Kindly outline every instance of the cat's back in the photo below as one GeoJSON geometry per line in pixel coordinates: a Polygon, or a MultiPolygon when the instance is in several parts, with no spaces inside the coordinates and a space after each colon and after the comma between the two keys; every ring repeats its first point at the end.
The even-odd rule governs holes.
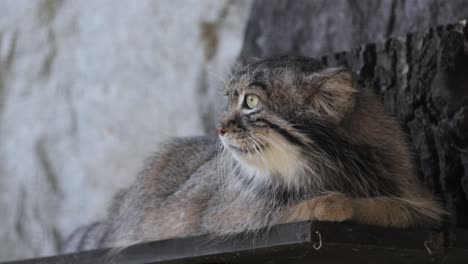
{"type": "Polygon", "coordinates": [[[162,147],[161,151],[152,158],[137,180],[134,189],[138,193],[135,197],[135,202],[139,203],[140,213],[138,217],[140,223],[138,233],[138,240],[153,240],[196,233],[199,226],[200,218],[206,204],[216,190],[217,155],[220,147],[217,137],[204,136],[204,137],[181,138],[173,140],[162,147]]]}
{"type": "MultiPolygon", "coordinates": [[[[218,137],[204,136],[198,137],[174,138],[160,147],[158,152],[148,159],[144,168],[140,173],[132,186],[121,191],[115,196],[109,209],[107,221],[78,228],[69,238],[63,249],[65,253],[105,247],[111,247],[125,245],[145,240],[145,236],[150,235],[153,240],[176,232],[172,228],[168,229],[160,228],[164,225],[174,223],[175,217],[170,215],[175,211],[186,212],[197,208],[184,202],[180,197],[190,198],[185,192],[188,188],[197,191],[189,186],[194,183],[201,183],[205,177],[210,176],[204,172],[212,171],[216,164],[215,159],[219,149],[218,137]],[[168,231],[168,234],[164,234],[164,230],[168,231]]],[[[211,195],[205,191],[204,195],[211,195]]],[[[193,230],[186,230],[186,232],[193,232],[193,230]]],[[[202,189],[198,188],[202,194],[202,189]]]]}
{"type": "Polygon", "coordinates": [[[142,191],[150,189],[151,193],[155,193],[157,197],[151,197],[152,200],[157,199],[157,200],[164,199],[171,194],[197,170],[203,165],[214,158],[217,154],[220,146],[217,137],[211,136],[201,136],[197,137],[176,138],[163,145],[158,153],[149,159],[145,167],[140,174],[136,183],[142,191]]]}

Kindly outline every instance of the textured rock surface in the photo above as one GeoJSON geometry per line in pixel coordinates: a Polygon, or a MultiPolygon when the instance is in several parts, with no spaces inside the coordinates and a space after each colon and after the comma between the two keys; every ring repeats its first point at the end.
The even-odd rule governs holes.
{"type": "Polygon", "coordinates": [[[297,0],[293,1],[283,0],[256,0],[253,5],[252,12],[247,28],[246,37],[242,52],[243,57],[253,56],[262,57],[290,53],[312,56],[319,56],[335,52],[347,51],[369,42],[383,41],[389,37],[402,35],[427,29],[432,26],[454,23],[468,15],[468,0],[379,0],[361,0],[357,1],[347,0],[340,1],[334,0],[297,0]]]}
{"type": "Polygon", "coordinates": [[[102,216],[107,203],[113,192],[133,179],[146,156],[154,150],[159,142],[173,136],[185,136],[205,133],[213,129],[213,105],[220,105],[216,87],[239,52],[251,1],[197,1],[153,1],[149,0],[127,1],[104,0],[96,1],[11,0],[0,2],[0,245],[0,260],[29,257],[55,253],[62,239],[77,226],[102,216]]]}
{"type": "Polygon", "coordinates": [[[452,221],[460,226],[468,226],[468,51],[468,40],[467,27],[462,24],[455,26],[442,26],[424,30],[426,26],[468,16],[468,5],[463,1],[342,1],[345,17],[329,11],[334,1],[273,1],[257,0],[253,7],[242,52],[243,57],[260,56],[266,57],[281,54],[324,55],[329,52],[351,47],[361,40],[374,42],[373,36],[377,38],[422,28],[420,32],[372,44],[322,58],[330,65],[347,65],[359,74],[360,83],[375,90],[381,97],[387,109],[397,115],[410,136],[420,177],[446,204],[452,215],[452,221]],[[394,6],[393,11],[385,11],[384,5],[394,6]],[[375,12],[376,16],[369,16],[370,12],[375,12]],[[345,23],[349,19],[353,22],[345,23]]]}

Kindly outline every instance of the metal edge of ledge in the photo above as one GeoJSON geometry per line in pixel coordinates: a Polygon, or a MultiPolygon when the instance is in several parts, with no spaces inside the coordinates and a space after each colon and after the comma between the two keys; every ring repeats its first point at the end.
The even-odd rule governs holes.
{"type": "Polygon", "coordinates": [[[448,234],[432,230],[387,228],[347,223],[312,222],[308,221],[278,225],[255,233],[248,233],[233,237],[214,237],[207,235],[150,242],[133,245],[121,250],[109,249],[95,250],[42,258],[7,262],[3,264],[71,264],[112,263],[121,264],[170,263],[174,264],[191,263],[309,263],[311,261],[320,261],[320,263],[341,263],[345,260],[349,263],[359,263],[363,261],[371,261],[368,263],[462,263],[468,259],[468,230],[458,229],[454,230],[448,234]]]}

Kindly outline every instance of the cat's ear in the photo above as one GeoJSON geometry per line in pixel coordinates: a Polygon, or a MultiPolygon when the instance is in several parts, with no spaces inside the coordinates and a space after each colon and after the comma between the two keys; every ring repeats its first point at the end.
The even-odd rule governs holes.
{"type": "Polygon", "coordinates": [[[358,91],[356,85],[356,76],[352,71],[343,67],[339,67],[335,68],[328,68],[312,74],[306,77],[306,81],[310,86],[312,88],[308,100],[312,106],[312,110],[316,112],[319,116],[324,117],[336,123],[340,122],[346,114],[350,112],[355,107],[355,95],[358,91]]]}

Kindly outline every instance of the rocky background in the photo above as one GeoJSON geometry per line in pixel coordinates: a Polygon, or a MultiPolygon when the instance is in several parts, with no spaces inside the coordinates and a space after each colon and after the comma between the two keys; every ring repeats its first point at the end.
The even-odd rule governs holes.
{"type": "Polygon", "coordinates": [[[30,257],[55,253],[66,235],[77,226],[103,216],[108,201],[116,189],[128,184],[136,174],[146,156],[157,149],[157,144],[169,137],[212,133],[215,121],[222,105],[219,90],[231,64],[239,54],[243,57],[265,57],[287,53],[323,57],[325,63],[348,65],[359,73],[361,85],[373,88],[380,95],[387,109],[399,116],[412,141],[421,179],[445,202],[454,216],[450,221],[461,226],[468,226],[468,150],[467,67],[466,27],[456,22],[468,16],[468,0],[362,0],[358,1],[318,0],[234,0],[170,0],[165,1],[83,0],[5,0],[0,3],[0,260],[30,257]],[[457,24],[450,27],[435,27],[448,24],[457,24]]]}

